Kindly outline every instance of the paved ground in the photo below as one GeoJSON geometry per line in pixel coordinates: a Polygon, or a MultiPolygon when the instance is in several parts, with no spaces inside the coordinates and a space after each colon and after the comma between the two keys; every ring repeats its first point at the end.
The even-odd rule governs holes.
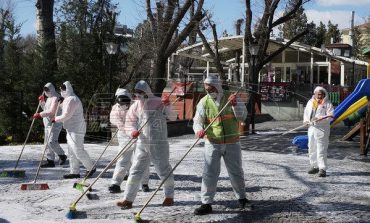
{"type": "MultiPolygon", "coordinates": [[[[219,182],[213,214],[206,216],[194,216],[193,211],[200,203],[200,187],[203,161],[201,144],[194,148],[175,171],[175,206],[164,208],[160,205],[163,199],[162,190],[158,194],[140,216],[146,222],[306,222],[370,222],[370,159],[359,155],[358,137],[352,142],[343,142],[338,140],[348,130],[343,126],[339,126],[332,131],[331,142],[329,149],[329,163],[328,177],[322,178],[311,176],[306,173],[309,167],[307,154],[291,145],[291,141],[294,135],[300,135],[304,132],[282,136],[278,133],[298,126],[302,122],[268,122],[257,124],[257,134],[243,137],[241,141],[243,146],[243,162],[245,173],[247,196],[254,206],[253,210],[239,211],[225,167],[223,166],[219,182]]],[[[133,213],[140,209],[150,194],[140,191],[132,210],[122,210],[115,206],[115,201],[122,199],[122,194],[114,195],[107,192],[107,188],[112,171],[108,172],[94,187],[94,191],[98,196],[100,200],[89,200],[84,198],[77,204],[78,219],[71,221],[64,217],[69,204],[79,195],[78,191],[71,189],[74,180],[61,180],[61,176],[69,170],[65,167],[58,167],[46,170],[40,174],[40,181],[47,181],[51,189],[46,191],[19,191],[19,184],[32,181],[42,146],[34,146],[26,148],[21,167],[26,170],[28,178],[19,180],[4,178],[0,179],[0,222],[133,222],[133,213]]],[[[195,140],[191,134],[179,137],[171,138],[171,164],[175,165],[195,140]]],[[[11,167],[15,161],[21,147],[0,147],[0,156],[1,168],[11,167]]],[[[95,160],[105,146],[89,143],[86,148],[95,160]]],[[[98,169],[102,170],[115,153],[115,149],[111,149],[104,155],[98,169]]],[[[160,183],[151,166],[150,188],[154,189],[160,183]]]]}

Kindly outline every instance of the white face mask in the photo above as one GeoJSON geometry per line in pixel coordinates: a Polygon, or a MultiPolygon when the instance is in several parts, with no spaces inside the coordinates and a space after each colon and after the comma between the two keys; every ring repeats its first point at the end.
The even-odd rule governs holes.
{"type": "Polygon", "coordinates": [[[68,97],[67,96],[67,92],[62,90],[61,91],[61,96],[64,98],[68,97]]]}
{"type": "Polygon", "coordinates": [[[123,110],[128,110],[129,109],[128,105],[119,105],[119,108],[123,110]]]}
{"type": "Polygon", "coordinates": [[[216,99],[218,94],[217,92],[210,92],[212,93],[208,93],[208,94],[211,98],[216,99]]]}
{"type": "Polygon", "coordinates": [[[45,91],[45,94],[48,98],[52,96],[51,95],[50,91],[48,92],[45,91]]]}
{"type": "Polygon", "coordinates": [[[133,94],[135,95],[136,99],[140,100],[144,100],[144,95],[137,93],[133,94]]]}

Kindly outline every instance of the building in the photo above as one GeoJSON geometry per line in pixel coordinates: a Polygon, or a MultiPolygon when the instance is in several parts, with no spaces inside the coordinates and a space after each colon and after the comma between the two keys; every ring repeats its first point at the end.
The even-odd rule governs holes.
{"type": "MultiPolygon", "coordinates": [[[[317,85],[323,85],[329,90],[331,99],[334,103],[338,104],[351,90],[359,80],[367,77],[367,62],[346,57],[350,52],[345,49],[336,55],[338,51],[335,47],[330,49],[322,48],[322,49],[295,42],[273,59],[270,63],[265,65],[258,75],[259,81],[259,91],[262,103],[260,109],[271,114],[277,114],[274,110],[277,102],[280,105],[279,109],[287,109],[283,112],[279,111],[279,114],[284,114],[284,117],[273,117],[277,119],[301,118],[302,109],[307,100],[311,97],[313,88],[317,85]]],[[[202,50],[203,44],[199,43],[177,50],[174,56],[179,57],[192,58],[200,62],[197,64],[205,64],[201,67],[192,67],[187,77],[189,81],[194,81],[201,80],[213,70],[213,60],[210,55],[202,50]],[[202,70],[205,72],[191,72],[195,70],[202,70]]],[[[234,83],[238,82],[235,77],[237,65],[234,51],[238,50],[245,53],[244,36],[239,36],[230,36],[220,38],[218,43],[219,47],[219,52],[224,59],[222,62],[224,69],[228,71],[228,79],[230,83],[234,83]]],[[[242,74],[239,84],[243,86],[248,83],[249,78],[248,73],[248,67],[241,54],[240,60],[241,64],[239,72],[242,74]]],[[[279,47],[289,41],[285,39],[271,38],[267,51],[267,53],[273,52],[279,47]]],[[[168,79],[173,79],[172,73],[168,72],[168,79]]],[[[208,42],[213,45],[213,41],[208,42]]]]}
{"type": "MultiPolygon", "coordinates": [[[[360,35],[360,41],[361,41],[365,40],[370,39],[370,22],[366,22],[368,23],[365,23],[354,27],[358,28],[361,34],[360,35]]],[[[351,35],[351,30],[350,28],[346,28],[346,29],[341,30],[341,35],[342,43],[347,44],[352,44],[351,38],[350,33],[351,35]]]]}

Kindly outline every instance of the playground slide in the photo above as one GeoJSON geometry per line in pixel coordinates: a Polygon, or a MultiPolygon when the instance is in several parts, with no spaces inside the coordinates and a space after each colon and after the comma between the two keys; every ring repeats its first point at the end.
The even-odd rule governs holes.
{"type": "Polygon", "coordinates": [[[332,123],[334,123],[341,115],[347,111],[347,109],[359,100],[365,96],[366,96],[370,97],[370,78],[366,79],[364,79],[360,80],[355,89],[343,102],[339,104],[339,106],[335,109],[334,114],[334,119],[332,123]]]}
{"type": "MultiPolygon", "coordinates": [[[[342,114],[333,122],[332,121],[331,127],[333,127],[339,123],[344,120],[349,116],[360,109],[367,105],[368,101],[368,100],[367,96],[363,96],[362,98],[354,103],[342,114]]],[[[338,109],[335,109],[335,113],[336,111],[338,109]]]]}
{"type": "MultiPolygon", "coordinates": [[[[333,127],[337,124],[344,120],[348,117],[356,112],[360,112],[360,108],[362,114],[368,102],[368,96],[370,99],[370,78],[367,79],[360,80],[353,92],[341,103],[337,107],[334,112],[334,118],[331,123],[331,127],[333,127]]],[[[307,142],[307,135],[303,136],[298,136],[294,137],[292,143],[303,149],[302,145],[306,146],[307,142]]]]}
{"type": "Polygon", "coordinates": [[[355,112],[350,115],[345,119],[343,121],[346,126],[354,126],[363,116],[364,118],[368,109],[368,106],[367,106],[362,107],[362,108],[355,112]]]}

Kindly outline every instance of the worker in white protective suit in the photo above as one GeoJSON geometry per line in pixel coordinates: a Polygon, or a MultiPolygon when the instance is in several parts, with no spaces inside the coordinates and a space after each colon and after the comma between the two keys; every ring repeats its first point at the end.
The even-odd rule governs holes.
{"type": "Polygon", "coordinates": [[[86,125],[83,114],[83,109],[82,104],[80,100],[74,93],[72,86],[68,80],[60,87],[61,91],[61,95],[64,99],[62,103],[62,114],[58,116],[53,120],[57,123],[62,122],[63,126],[66,130],[67,134],[66,133],[68,147],[68,151],[70,163],[70,174],[63,175],[64,179],[80,178],[80,161],[86,169],[88,174],[90,170],[88,177],[92,176],[96,169],[97,168],[92,169],[93,167],[93,163],[88,153],[84,149],[84,138],[86,131],[86,125]]]}
{"type": "Polygon", "coordinates": [[[117,202],[117,205],[123,209],[128,209],[132,208],[132,204],[136,196],[146,168],[152,162],[160,179],[162,180],[169,175],[163,186],[165,198],[162,204],[164,206],[172,206],[174,202],[174,176],[171,172],[172,168],[169,163],[169,145],[167,137],[167,126],[166,117],[170,120],[176,120],[177,114],[173,111],[168,96],[162,99],[153,95],[149,86],[145,81],[141,80],[135,86],[135,94],[136,100],[130,107],[126,117],[126,121],[125,126],[126,132],[130,132],[131,137],[138,138],[136,149],[129,177],[127,181],[124,193],[124,200],[117,202]],[[138,131],[141,126],[144,126],[140,132],[138,131]]]}
{"type": "MultiPolygon", "coordinates": [[[[116,98],[116,102],[112,109],[110,113],[110,122],[118,128],[117,136],[119,144],[118,150],[119,152],[126,146],[130,139],[130,134],[127,135],[124,128],[125,126],[126,114],[131,104],[131,95],[126,89],[118,88],[115,94],[116,98]]],[[[120,186],[129,170],[131,166],[131,160],[133,156],[135,149],[135,143],[125,154],[118,159],[116,163],[115,168],[111,182],[111,184],[108,189],[112,193],[117,193],[121,192],[120,186]]],[[[148,184],[149,178],[149,164],[144,172],[144,176],[142,182],[142,189],[145,193],[150,191],[148,184]]]]}
{"type": "Polygon", "coordinates": [[[327,163],[327,150],[329,142],[330,130],[330,123],[333,117],[334,110],[332,105],[328,98],[328,94],[326,90],[322,87],[319,86],[315,88],[313,97],[309,100],[304,111],[304,115],[303,122],[309,124],[308,133],[308,137],[309,157],[311,169],[307,172],[310,174],[314,174],[318,173],[318,177],[326,177],[327,163]]]}
{"type": "Polygon", "coordinates": [[[234,193],[238,201],[240,209],[243,209],[249,202],[245,194],[245,189],[244,174],[242,166],[242,160],[241,149],[239,139],[239,122],[244,121],[247,116],[247,110],[245,104],[239,99],[237,95],[222,89],[221,83],[216,75],[209,75],[204,82],[204,87],[207,95],[202,98],[197,105],[196,109],[196,113],[193,119],[194,122],[193,129],[197,137],[201,138],[205,138],[204,162],[201,190],[201,199],[202,205],[194,211],[194,215],[205,215],[212,212],[212,205],[217,188],[217,182],[219,177],[221,165],[221,156],[226,166],[234,193]],[[218,114],[228,101],[230,101],[224,111],[219,116],[218,114]],[[205,130],[208,125],[211,126],[205,130]],[[212,120],[216,120],[211,124],[212,120]]]}
{"type": "Polygon", "coordinates": [[[67,157],[58,142],[59,137],[62,127],[62,123],[54,123],[53,128],[51,128],[52,124],[51,120],[55,117],[56,113],[61,114],[61,106],[58,107],[59,100],[60,96],[55,90],[55,88],[52,83],[47,83],[44,87],[44,94],[38,97],[41,106],[43,111],[39,113],[35,113],[33,116],[34,119],[43,119],[44,129],[44,143],[47,144],[47,162],[41,165],[41,168],[50,168],[55,167],[55,154],[59,155],[59,164],[62,165],[66,163],[67,157]],[[45,102],[45,94],[47,98],[45,102]],[[47,140],[49,136],[49,140],[47,140]]]}

